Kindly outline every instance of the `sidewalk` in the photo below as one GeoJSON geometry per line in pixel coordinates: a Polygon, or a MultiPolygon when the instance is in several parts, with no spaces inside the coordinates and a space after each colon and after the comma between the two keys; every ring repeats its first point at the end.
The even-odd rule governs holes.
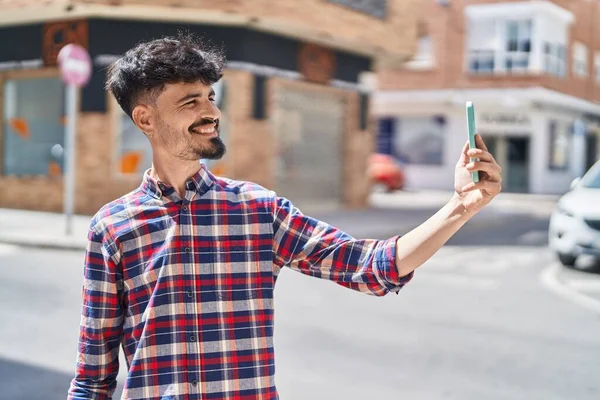
{"type": "MultiPolygon", "coordinates": [[[[453,193],[449,191],[423,190],[417,191],[400,191],[391,193],[377,192],[373,192],[370,198],[370,202],[373,207],[382,208],[400,208],[407,209],[440,208],[451,198],[453,193]]],[[[561,195],[528,194],[503,192],[499,194],[485,210],[492,210],[503,212],[519,212],[532,213],[538,215],[549,215],[552,211],[561,195]]]]}
{"type": "Polygon", "coordinates": [[[91,216],[81,216],[77,215],[72,217],[72,235],[66,235],[66,217],[62,214],[22,210],[4,209],[0,209],[0,243],[19,245],[23,246],[79,250],[86,249],[87,235],[91,216]]]}
{"type": "MultiPolygon", "coordinates": [[[[373,193],[370,198],[371,208],[364,210],[327,209],[321,210],[315,207],[301,208],[306,214],[327,222],[358,238],[373,238],[406,232],[423,222],[452,197],[452,192],[436,191],[424,191],[412,192],[402,191],[395,193],[373,193]]],[[[73,216],[71,235],[66,235],[66,217],[62,214],[0,208],[0,243],[24,246],[76,250],[85,250],[91,216],[73,216]]],[[[497,218],[497,213],[524,213],[549,216],[559,196],[554,196],[501,193],[482,214],[479,219],[487,223],[497,218]]]]}

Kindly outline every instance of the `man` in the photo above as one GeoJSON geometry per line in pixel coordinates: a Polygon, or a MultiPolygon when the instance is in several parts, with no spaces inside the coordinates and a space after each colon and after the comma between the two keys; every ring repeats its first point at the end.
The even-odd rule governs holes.
{"type": "Polygon", "coordinates": [[[215,177],[198,161],[202,158],[219,159],[226,150],[219,136],[219,113],[211,86],[221,78],[224,66],[223,51],[208,48],[190,36],[142,42],[109,68],[107,88],[153,145],[153,164],[138,189],[106,205],[92,218],[84,274],[83,306],[76,374],[69,391],[69,399],[110,399],[117,383],[119,345],[124,349],[128,370],[123,399],[278,399],[274,379],[273,326],[273,292],[276,278],[282,267],[289,267],[305,274],[329,280],[358,291],[379,296],[400,290],[411,278],[414,270],[432,256],[462,225],[484,207],[500,190],[500,169],[478,136],[478,150],[464,147],[456,167],[455,195],[439,212],[409,234],[383,241],[357,240],[331,226],[302,214],[291,202],[258,185],[215,177]],[[480,171],[481,181],[475,185],[470,179],[470,171],[480,171]],[[478,157],[481,162],[469,163],[469,157],[478,157]]]}

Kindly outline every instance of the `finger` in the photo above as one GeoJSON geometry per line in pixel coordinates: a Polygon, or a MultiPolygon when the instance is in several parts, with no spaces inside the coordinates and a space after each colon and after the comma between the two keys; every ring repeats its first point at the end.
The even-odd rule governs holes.
{"type": "Polygon", "coordinates": [[[472,182],[464,186],[461,190],[461,192],[470,192],[476,190],[480,190],[485,193],[491,196],[495,196],[497,194],[501,191],[502,187],[500,182],[494,182],[487,180],[483,181],[480,181],[476,183],[472,182]]]}
{"type": "Polygon", "coordinates": [[[468,163],[470,162],[470,158],[467,153],[469,149],[469,142],[467,141],[463,147],[461,153],[461,157],[459,161],[459,163],[463,164],[463,165],[468,163]]]}
{"type": "Polygon", "coordinates": [[[464,166],[470,172],[478,171],[487,173],[490,181],[498,182],[501,181],[501,177],[500,168],[497,164],[488,162],[478,161],[480,162],[471,162],[464,166]]]}
{"type": "Polygon", "coordinates": [[[487,161],[474,161],[468,163],[464,167],[470,172],[479,171],[483,171],[489,173],[496,173],[500,174],[500,167],[498,164],[487,161]]]}
{"type": "Polygon", "coordinates": [[[488,149],[484,142],[482,138],[479,134],[477,134],[475,135],[476,147],[485,151],[488,151],[488,149]]]}
{"type": "Polygon", "coordinates": [[[492,162],[496,162],[495,161],[492,154],[484,150],[480,149],[470,149],[467,151],[467,155],[472,158],[477,158],[482,161],[492,162]]]}

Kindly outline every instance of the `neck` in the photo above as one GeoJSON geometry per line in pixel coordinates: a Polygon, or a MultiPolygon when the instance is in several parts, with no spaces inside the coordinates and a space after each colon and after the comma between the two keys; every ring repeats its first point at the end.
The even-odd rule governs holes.
{"type": "Polygon", "coordinates": [[[175,189],[181,198],[184,199],[186,190],[185,184],[189,178],[193,176],[200,170],[201,166],[200,161],[183,161],[180,159],[160,157],[154,154],[152,168],[150,172],[150,176],[158,181],[171,186],[175,189]]]}

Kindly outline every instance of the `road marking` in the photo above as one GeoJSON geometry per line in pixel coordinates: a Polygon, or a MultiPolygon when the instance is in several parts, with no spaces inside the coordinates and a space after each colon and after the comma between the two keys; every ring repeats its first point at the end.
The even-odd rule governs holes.
{"type": "Polygon", "coordinates": [[[558,279],[558,275],[562,267],[559,263],[554,263],[545,269],[540,276],[540,280],[543,286],[560,296],[590,311],[600,314],[600,301],[594,299],[578,292],[575,289],[564,284],[558,279]]]}

